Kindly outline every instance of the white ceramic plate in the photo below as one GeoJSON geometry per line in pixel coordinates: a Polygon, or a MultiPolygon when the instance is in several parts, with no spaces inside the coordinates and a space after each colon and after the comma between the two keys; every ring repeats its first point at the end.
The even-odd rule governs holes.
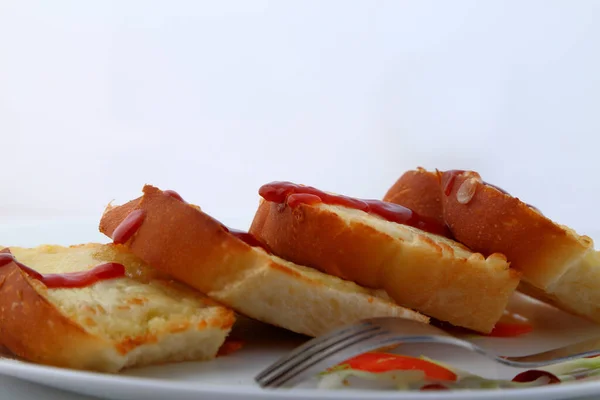
{"type": "MultiPolygon", "coordinates": [[[[114,399],[165,400],[210,399],[233,400],[274,399],[280,400],[295,399],[395,399],[399,400],[418,399],[558,399],[591,396],[600,392],[600,381],[589,381],[522,389],[443,392],[389,392],[375,391],[367,392],[355,390],[333,391],[318,390],[308,385],[290,390],[261,390],[252,379],[259,371],[303,341],[303,337],[257,323],[247,322],[238,328],[246,332],[245,344],[242,350],[210,362],[173,364],[130,370],[118,375],[83,372],[43,366],[6,358],[0,360],[0,373],[38,383],[83,394],[114,399]]],[[[533,320],[536,329],[532,334],[519,340],[482,338],[478,340],[480,345],[512,354],[525,354],[552,348],[600,334],[598,327],[522,296],[514,296],[509,308],[533,320]]],[[[0,225],[0,244],[32,246],[44,243],[71,244],[93,241],[106,241],[97,231],[95,219],[12,222],[0,225]]],[[[465,355],[451,349],[411,348],[407,353],[416,355],[425,354],[490,378],[510,378],[520,371],[498,366],[478,356],[465,355]]]]}

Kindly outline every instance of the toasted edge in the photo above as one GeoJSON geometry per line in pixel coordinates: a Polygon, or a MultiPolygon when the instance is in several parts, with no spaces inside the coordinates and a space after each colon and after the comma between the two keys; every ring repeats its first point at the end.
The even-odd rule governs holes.
{"type": "Polygon", "coordinates": [[[34,362],[57,366],[94,370],[107,370],[114,372],[120,369],[120,356],[107,340],[91,335],[82,327],[65,316],[39,292],[43,286],[29,277],[14,262],[0,268],[0,341],[15,355],[34,362]]]}
{"type": "Polygon", "coordinates": [[[443,225],[445,224],[443,216],[442,208],[440,184],[440,174],[436,172],[431,172],[419,167],[415,170],[411,170],[404,173],[385,194],[382,201],[398,204],[408,208],[420,215],[434,220],[443,225]]]}
{"type": "MultiPolygon", "coordinates": [[[[61,311],[60,305],[53,302],[48,292],[54,290],[69,291],[74,289],[49,289],[42,283],[27,274],[13,262],[0,268],[0,342],[18,357],[37,363],[68,368],[109,372],[117,372],[125,368],[176,361],[203,360],[214,358],[230,330],[235,320],[232,310],[223,307],[209,299],[203,298],[204,304],[208,306],[217,306],[214,315],[201,326],[167,326],[165,330],[159,330],[150,335],[145,334],[135,337],[127,337],[122,340],[114,340],[86,329],[84,325],[61,311]],[[193,334],[195,342],[200,346],[181,352],[172,352],[177,346],[177,341],[192,337],[193,334]],[[157,346],[170,348],[171,352],[157,352],[157,346]],[[198,343],[198,336],[203,339],[198,343]]],[[[112,245],[90,244],[83,244],[68,247],[49,245],[38,246],[39,250],[56,248],[67,251],[71,248],[101,250],[112,245]]],[[[173,283],[158,278],[157,283],[173,287],[173,283]]],[[[192,291],[188,288],[181,285],[174,290],[192,291]]],[[[114,251],[122,251],[126,249],[116,245],[114,251]]],[[[11,252],[8,247],[1,252],[11,252]]]]}
{"type": "MultiPolygon", "coordinates": [[[[523,279],[539,289],[546,290],[554,284],[573,266],[580,262],[593,247],[591,238],[577,235],[574,231],[555,223],[520,200],[483,182],[478,174],[471,171],[456,175],[451,192],[442,197],[444,216],[446,222],[456,239],[475,251],[487,254],[498,252],[505,254],[512,266],[523,272],[523,279]],[[463,185],[475,185],[474,196],[465,204],[461,204],[457,199],[457,193],[463,185]]],[[[448,172],[442,175],[442,188],[446,185],[451,176],[448,172]]]]}
{"type": "Polygon", "coordinates": [[[294,262],[307,265],[368,287],[384,289],[400,305],[414,309],[441,320],[482,332],[489,332],[501,316],[511,295],[519,283],[519,274],[510,268],[504,256],[497,254],[486,258],[451,240],[410,227],[386,221],[361,211],[321,204],[313,205],[301,204],[295,207],[262,200],[249,231],[263,241],[278,255],[294,262]]]}

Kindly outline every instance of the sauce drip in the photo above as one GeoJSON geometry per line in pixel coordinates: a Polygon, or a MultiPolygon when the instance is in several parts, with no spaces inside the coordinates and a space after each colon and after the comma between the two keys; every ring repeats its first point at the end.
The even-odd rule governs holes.
{"type": "MultiPolygon", "coordinates": [[[[221,224],[224,230],[237,238],[247,244],[253,247],[261,247],[266,251],[270,253],[269,249],[255,237],[250,233],[226,227],[226,226],[221,224]]],[[[172,190],[164,190],[163,193],[187,204],[187,202],[176,192],[172,190]]]]}
{"type": "Polygon", "coordinates": [[[185,201],[180,194],[175,191],[171,190],[164,190],[163,193],[176,199],[185,203],[186,203],[185,201]]]}
{"type": "Polygon", "coordinates": [[[17,261],[11,253],[0,253],[0,267],[7,265],[13,262],[22,270],[32,278],[42,282],[47,288],[79,288],[89,286],[99,281],[125,277],[125,269],[123,265],[118,263],[112,262],[101,264],[89,270],[84,271],[60,274],[42,274],[27,266],[17,261]]]}
{"type": "MultiPolygon", "coordinates": [[[[131,212],[114,230],[112,235],[113,243],[118,244],[124,244],[134,235],[141,226],[145,217],[145,210],[138,209],[131,212]]],[[[186,203],[180,194],[172,190],[166,190],[162,192],[168,196],[172,197],[184,203],[186,203]]]]}
{"type": "Polygon", "coordinates": [[[9,253],[0,253],[0,267],[4,266],[14,261],[15,261],[13,255],[9,253]]]}
{"type": "Polygon", "coordinates": [[[236,237],[236,238],[253,247],[259,247],[266,251],[266,252],[271,253],[271,252],[266,246],[266,245],[259,241],[256,237],[251,234],[247,232],[237,230],[229,228],[222,224],[223,229],[227,232],[236,237]]]}
{"type": "MultiPolygon", "coordinates": [[[[145,211],[141,209],[138,209],[131,212],[117,227],[113,232],[112,239],[115,244],[124,244],[136,233],[141,226],[145,218],[145,211]]],[[[224,230],[250,246],[263,248],[266,251],[270,253],[270,250],[250,233],[229,228],[221,224],[221,225],[224,230]]],[[[176,192],[172,190],[166,190],[162,193],[175,199],[187,204],[187,202],[176,192]]]]}
{"type": "Polygon", "coordinates": [[[449,175],[449,176],[448,180],[447,180],[443,189],[445,195],[448,196],[451,194],[455,181],[458,175],[459,175],[466,171],[460,170],[449,170],[451,171],[447,171],[444,173],[449,175]]]}
{"type": "Polygon", "coordinates": [[[113,232],[112,237],[114,244],[123,244],[127,242],[137,231],[141,226],[144,220],[145,216],[145,210],[138,209],[133,211],[117,226],[113,232]]]}
{"type": "Polygon", "coordinates": [[[259,193],[265,200],[277,203],[286,203],[291,207],[295,207],[301,204],[313,204],[322,203],[330,205],[337,205],[359,210],[376,215],[388,221],[411,226],[431,233],[446,236],[450,236],[447,227],[429,218],[422,217],[410,209],[397,204],[383,202],[378,200],[363,200],[345,196],[329,194],[312,187],[299,185],[289,182],[273,182],[263,186],[259,189],[259,193]]]}

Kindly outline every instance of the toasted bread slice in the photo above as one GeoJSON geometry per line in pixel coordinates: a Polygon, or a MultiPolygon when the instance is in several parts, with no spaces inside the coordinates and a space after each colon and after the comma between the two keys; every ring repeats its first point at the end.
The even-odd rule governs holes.
{"type": "Polygon", "coordinates": [[[115,229],[135,210],[142,210],[146,217],[135,233],[125,244],[135,254],[152,266],[195,288],[222,303],[249,317],[293,331],[311,336],[316,336],[343,325],[367,318],[383,316],[395,316],[428,322],[428,318],[418,313],[395,304],[383,291],[363,288],[354,283],[285,260],[270,254],[259,246],[253,246],[234,235],[219,222],[201,211],[199,207],[188,204],[154,187],[146,185],[143,190],[144,196],[121,206],[107,208],[100,223],[100,231],[112,238],[115,229]]]}
{"type": "Polygon", "coordinates": [[[408,171],[390,189],[384,197],[389,201],[406,206],[414,205],[431,210],[438,208],[454,237],[474,250],[487,254],[498,252],[505,254],[513,267],[522,271],[522,280],[519,286],[520,291],[573,313],[600,323],[600,254],[594,250],[592,240],[586,236],[581,236],[566,226],[557,224],[545,217],[535,208],[510,195],[502,189],[484,182],[476,172],[464,171],[430,172],[420,169],[416,171],[408,171]],[[435,178],[439,180],[438,186],[426,185],[423,181],[433,182],[435,178]],[[431,201],[438,196],[442,202],[431,201]],[[415,199],[421,199],[421,204],[415,203],[415,199]]]}
{"type": "Polygon", "coordinates": [[[496,187],[485,183],[475,171],[448,171],[443,174],[441,184],[447,194],[442,197],[444,219],[456,239],[475,250],[487,254],[494,252],[500,252],[506,255],[512,266],[521,271],[523,280],[520,289],[528,294],[551,303],[565,310],[600,322],[600,257],[595,250],[592,239],[578,234],[570,228],[553,222],[536,209],[496,187]]]}
{"type": "Polygon", "coordinates": [[[441,199],[442,195],[440,188],[440,184],[441,174],[434,172],[430,172],[420,167],[415,170],[405,172],[394,184],[387,192],[383,198],[383,201],[397,204],[407,207],[420,215],[434,219],[439,223],[444,223],[441,199]]]}
{"type": "Polygon", "coordinates": [[[35,362],[63,367],[110,372],[115,372],[127,367],[188,360],[205,360],[213,358],[224,341],[234,321],[233,312],[189,288],[156,273],[123,246],[94,244],[66,247],[46,245],[30,249],[10,246],[10,251],[19,262],[43,274],[61,274],[88,270],[104,262],[116,262],[125,265],[126,277],[98,281],[90,286],[78,288],[49,288],[29,275],[13,262],[0,267],[0,341],[16,355],[35,362]]]}
{"type": "Polygon", "coordinates": [[[290,206],[289,196],[284,203],[262,200],[249,231],[265,243],[277,254],[285,258],[358,283],[367,287],[383,289],[399,304],[455,325],[487,333],[491,331],[503,312],[510,296],[519,282],[519,274],[510,268],[503,255],[492,255],[486,258],[451,240],[410,226],[388,221],[378,216],[354,208],[317,202],[312,204],[302,203],[290,206]]]}

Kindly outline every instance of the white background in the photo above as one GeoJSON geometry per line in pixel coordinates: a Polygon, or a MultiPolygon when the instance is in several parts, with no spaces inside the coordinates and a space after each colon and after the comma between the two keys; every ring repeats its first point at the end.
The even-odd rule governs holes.
{"type": "Polygon", "coordinates": [[[600,101],[600,1],[381,1],[15,1],[0,1],[0,137],[2,145],[2,184],[0,188],[0,221],[15,218],[98,216],[110,199],[125,201],[138,195],[144,182],[175,190],[229,225],[247,228],[257,204],[257,187],[271,180],[292,180],[329,190],[364,197],[379,198],[404,170],[416,167],[477,169],[485,178],[540,208],[549,216],[584,233],[598,226],[600,101]]]}

